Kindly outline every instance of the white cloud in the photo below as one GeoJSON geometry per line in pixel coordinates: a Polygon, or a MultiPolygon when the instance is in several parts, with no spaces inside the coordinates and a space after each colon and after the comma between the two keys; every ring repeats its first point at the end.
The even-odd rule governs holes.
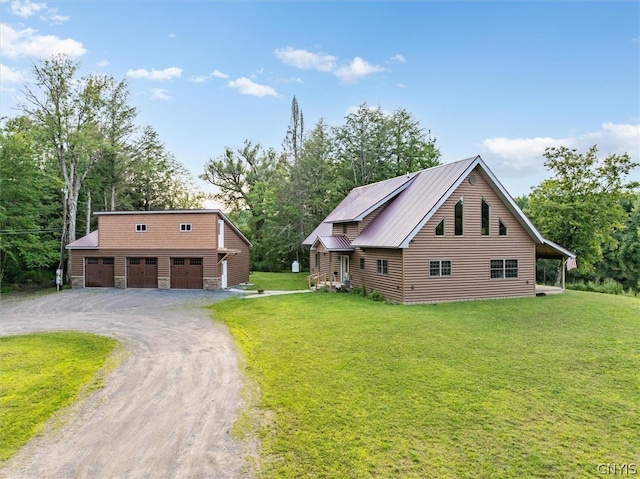
{"type": "Polygon", "coordinates": [[[160,88],[155,88],[150,90],[151,92],[151,99],[167,100],[171,100],[173,98],[168,94],[168,90],[160,88]]]}
{"type": "Polygon", "coordinates": [[[291,47],[287,47],[283,49],[277,49],[274,51],[274,55],[285,64],[304,70],[313,69],[324,72],[330,72],[335,69],[337,58],[331,55],[317,54],[301,49],[295,49],[291,47]]]}
{"type": "Polygon", "coordinates": [[[102,60],[97,63],[97,65],[100,67],[105,67],[111,64],[110,63],[108,60],[102,60]]]}
{"type": "Polygon", "coordinates": [[[28,0],[20,1],[16,0],[11,3],[11,12],[15,15],[19,16],[23,18],[27,18],[41,11],[47,11],[48,9],[46,3],[33,3],[28,0]]]}
{"type": "Polygon", "coordinates": [[[24,18],[28,18],[39,13],[42,18],[47,19],[57,24],[65,22],[69,20],[69,17],[58,13],[56,8],[49,7],[46,3],[32,2],[29,0],[16,0],[11,3],[10,9],[12,14],[24,18]]]}
{"type": "Polygon", "coordinates": [[[72,39],[61,39],[53,35],[39,35],[37,30],[29,28],[18,30],[7,24],[2,24],[0,30],[0,55],[7,58],[16,59],[23,56],[41,59],[49,58],[53,55],[58,54],[65,54],[73,58],[83,55],[86,51],[82,43],[72,39]]]}
{"type": "Polygon", "coordinates": [[[206,82],[207,78],[205,76],[201,76],[192,76],[189,80],[195,83],[202,83],[206,82]]]}
{"type": "Polygon", "coordinates": [[[157,70],[153,69],[149,71],[145,69],[141,69],[133,70],[131,69],[127,71],[126,76],[131,78],[140,79],[146,79],[156,81],[161,81],[170,80],[174,78],[180,78],[182,74],[182,69],[177,67],[170,67],[163,70],[157,70]]]}
{"type": "Polygon", "coordinates": [[[249,79],[245,77],[242,77],[227,83],[227,87],[228,86],[235,89],[240,93],[244,95],[248,95],[260,97],[269,96],[277,96],[277,93],[272,87],[258,84],[249,79]]]}
{"type": "Polygon", "coordinates": [[[563,138],[542,137],[528,138],[513,138],[499,137],[486,139],[481,143],[491,153],[500,158],[500,168],[522,172],[524,170],[540,167],[544,164],[543,155],[546,147],[556,147],[564,146],[568,148],[574,148],[581,152],[586,152],[592,145],[597,144],[599,155],[604,156],[627,153],[636,161],[640,160],[640,124],[616,124],[608,122],[602,124],[600,130],[577,135],[573,135],[563,138]]]}
{"type": "Polygon", "coordinates": [[[391,61],[399,63],[406,63],[406,60],[403,55],[399,54],[395,54],[391,59],[391,61]]]}
{"type": "Polygon", "coordinates": [[[216,69],[211,74],[211,76],[218,78],[224,79],[228,79],[229,77],[230,76],[216,69]]]}
{"type": "Polygon", "coordinates": [[[0,64],[0,75],[3,83],[23,83],[25,78],[21,72],[14,70],[4,64],[0,64]]]}
{"type": "Polygon", "coordinates": [[[377,72],[384,71],[383,67],[372,65],[365,61],[360,57],[355,57],[350,64],[337,69],[334,73],[337,76],[344,82],[349,83],[354,83],[364,77],[377,72]]]}

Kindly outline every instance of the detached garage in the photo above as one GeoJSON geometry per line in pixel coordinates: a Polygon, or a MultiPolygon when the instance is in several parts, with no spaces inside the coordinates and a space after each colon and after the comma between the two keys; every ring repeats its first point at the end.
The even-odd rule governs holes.
{"type": "Polygon", "coordinates": [[[220,210],[173,210],[168,211],[120,212],[97,212],[98,222],[97,230],[67,246],[71,257],[71,280],[73,288],[94,287],[181,289],[196,289],[215,290],[247,282],[249,278],[249,249],[251,244],[220,210]]]}

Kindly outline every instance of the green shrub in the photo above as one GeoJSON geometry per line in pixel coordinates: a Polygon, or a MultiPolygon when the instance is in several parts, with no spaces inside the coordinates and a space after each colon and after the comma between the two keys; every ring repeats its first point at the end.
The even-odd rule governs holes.
{"type": "Polygon", "coordinates": [[[375,301],[384,302],[386,298],[385,297],[382,293],[379,292],[374,290],[374,292],[373,290],[369,296],[373,301],[375,301]]]}

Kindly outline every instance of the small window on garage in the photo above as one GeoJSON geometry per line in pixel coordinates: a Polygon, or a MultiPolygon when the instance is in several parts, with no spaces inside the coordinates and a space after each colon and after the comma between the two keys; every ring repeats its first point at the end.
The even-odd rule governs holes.
{"type": "Polygon", "coordinates": [[[193,266],[201,266],[202,264],[202,258],[191,258],[190,261],[190,265],[193,266]]]}
{"type": "Polygon", "coordinates": [[[87,264],[93,265],[97,265],[98,263],[98,258],[87,258],[87,264]]]}
{"type": "Polygon", "coordinates": [[[136,232],[146,232],[147,230],[147,225],[145,224],[137,224],[135,225],[136,229],[136,232]]]}
{"type": "Polygon", "coordinates": [[[113,265],[114,263],[114,258],[103,258],[103,265],[113,265]]]}
{"type": "Polygon", "coordinates": [[[129,258],[129,261],[128,261],[130,265],[137,265],[141,264],[141,259],[139,258],[129,258]]]}
{"type": "Polygon", "coordinates": [[[157,265],[157,258],[146,258],[145,260],[145,264],[148,265],[157,265]]]}
{"type": "Polygon", "coordinates": [[[174,266],[180,266],[185,264],[185,259],[183,258],[173,258],[173,260],[172,261],[174,266]]]}
{"type": "Polygon", "coordinates": [[[192,229],[192,224],[190,223],[181,223],[180,226],[180,231],[183,232],[190,232],[192,229]]]}

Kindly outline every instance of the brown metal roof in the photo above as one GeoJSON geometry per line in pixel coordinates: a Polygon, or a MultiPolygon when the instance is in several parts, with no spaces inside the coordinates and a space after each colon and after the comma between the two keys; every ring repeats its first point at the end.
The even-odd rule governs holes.
{"type": "Polygon", "coordinates": [[[435,211],[457,187],[467,174],[475,165],[479,157],[474,157],[456,162],[442,165],[417,172],[415,178],[410,185],[399,194],[380,214],[375,220],[370,223],[352,243],[353,246],[365,247],[400,247],[414,235],[435,211]]]}
{"type": "Polygon", "coordinates": [[[311,249],[315,249],[318,242],[322,244],[327,251],[353,251],[354,249],[351,244],[351,243],[347,237],[343,235],[333,235],[329,236],[319,236],[313,244],[311,249]]]}
{"type": "Polygon", "coordinates": [[[315,229],[302,243],[302,245],[309,246],[313,244],[319,236],[328,236],[332,235],[333,230],[333,226],[331,223],[327,223],[323,222],[318,225],[315,229]]]}
{"type": "Polygon", "coordinates": [[[400,193],[410,185],[412,179],[419,173],[412,173],[376,183],[355,188],[344,199],[329,215],[324,221],[331,223],[335,223],[357,221],[361,221],[368,214],[400,193]]]}

